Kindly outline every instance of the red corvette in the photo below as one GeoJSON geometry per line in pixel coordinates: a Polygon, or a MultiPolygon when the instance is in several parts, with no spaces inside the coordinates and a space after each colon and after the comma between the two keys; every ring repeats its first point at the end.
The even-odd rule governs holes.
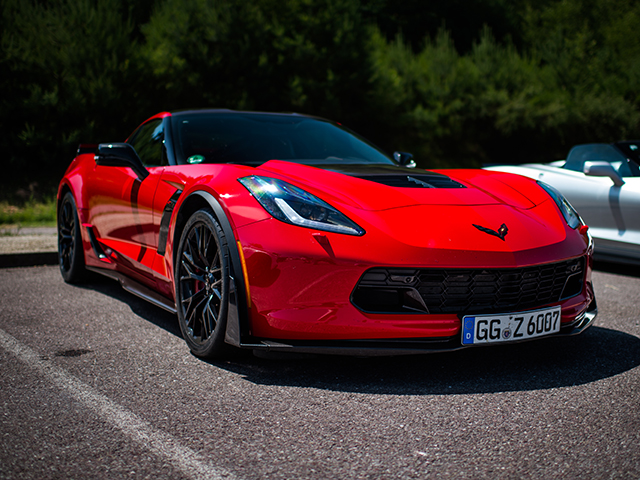
{"type": "Polygon", "coordinates": [[[580,333],[593,323],[597,310],[591,278],[593,244],[587,227],[567,201],[553,188],[522,176],[479,170],[419,170],[408,153],[397,152],[391,157],[338,123],[303,115],[207,110],[161,113],[144,122],[124,143],[82,145],[59,185],[58,198],[59,259],[62,276],[68,283],[82,280],[87,269],[117,279],[125,289],[177,315],[182,333],[192,353],[201,356],[221,355],[228,345],[257,350],[371,355],[430,352],[580,333]]]}

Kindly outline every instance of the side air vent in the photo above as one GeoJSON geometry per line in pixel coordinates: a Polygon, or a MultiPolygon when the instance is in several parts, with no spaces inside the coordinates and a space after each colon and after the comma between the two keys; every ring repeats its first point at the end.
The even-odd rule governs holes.
{"type": "Polygon", "coordinates": [[[358,178],[397,188],[466,188],[464,185],[444,175],[434,174],[427,175],[421,174],[413,175],[372,175],[356,176],[358,178]]]}

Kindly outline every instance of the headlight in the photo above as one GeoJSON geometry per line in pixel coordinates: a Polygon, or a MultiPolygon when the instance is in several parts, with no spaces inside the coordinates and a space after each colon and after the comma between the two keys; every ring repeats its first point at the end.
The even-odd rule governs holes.
{"type": "Polygon", "coordinates": [[[270,214],[277,219],[287,223],[314,229],[345,234],[361,236],[366,232],[343,214],[319,198],[299,188],[284,181],[268,177],[250,176],[238,179],[265,209],[270,214]]]}
{"type": "Polygon", "coordinates": [[[562,213],[568,225],[575,230],[578,226],[583,222],[577,212],[563,195],[555,188],[541,181],[536,181],[553,199],[562,213]]]}

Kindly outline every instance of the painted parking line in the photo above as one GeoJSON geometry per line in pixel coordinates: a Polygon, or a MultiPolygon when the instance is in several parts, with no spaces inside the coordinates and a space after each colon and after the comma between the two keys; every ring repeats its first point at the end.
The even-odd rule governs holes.
{"type": "Polygon", "coordinates": [[[36,370],[52,383],[69,394],[86,407],[94,412],[102,419],[120,430],[134,441],[158,456],[164,459],[187,476],[195,479],[232,480],[238,478],[218,467],[212,465],[190,448],[182,446],[177,439],[170,435],[154,428],[135,414],[129,411],[82,382],[49,360],[44,358],[0,328],[0,346],[17,357],[21,361],[36,370]]]}

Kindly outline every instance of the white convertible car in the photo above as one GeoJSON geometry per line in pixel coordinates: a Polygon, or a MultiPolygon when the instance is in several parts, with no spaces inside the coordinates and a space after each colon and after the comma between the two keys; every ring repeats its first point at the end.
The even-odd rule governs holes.
{"type": "Polygon", "coordinates": [[[595,243],[595,259],[621,263],[640,263],[640,141],[619,142],[611,144],[587,144],[574,146],[568,154],[567,159],[546,164],[527,164],[519,166],[490,166],[485,169],[515,173],[545,182],[560,191],[578,212],[588,226],[595,243]]]}

